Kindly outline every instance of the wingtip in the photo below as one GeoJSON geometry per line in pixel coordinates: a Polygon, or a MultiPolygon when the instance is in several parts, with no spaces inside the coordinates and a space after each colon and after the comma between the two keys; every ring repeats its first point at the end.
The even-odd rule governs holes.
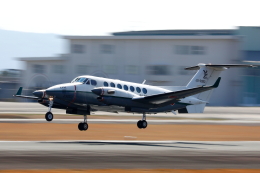
{"type": "Polygon", "coordinates": [[[15,95],[21,95],[23,87],[20,87],[15,95]]]}
{"type": "Polygon", "coordinates": [[[219,77],[216,81],[212,87],[217,88],[218,87],[221,80],[221,77],[219,77]]]}

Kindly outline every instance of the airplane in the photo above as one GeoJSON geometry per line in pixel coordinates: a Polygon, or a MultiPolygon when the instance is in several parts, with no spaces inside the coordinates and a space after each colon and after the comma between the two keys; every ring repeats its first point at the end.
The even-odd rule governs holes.
{"type": "Polygon", "coordinates": [[[230,64],[215,65],[199,63],[198,65],[185,68],[185,70],[197,70],[196,74],[195,74],[186,86],[156,86],[146,85],[144,80],[142,84],[112,79],[86,75],[78,76],[69,83],[60,84],[41,90],[37,90],[32,93],[35,96],[28,96],[22,95],[22,87],[20,87],[16,94],[13,96],[18,97],[38,100],[39,103],[49,108],[45,116],[46,121],[52,121],[54,116],[51,110],[52,108],[65,109],[67,114],[76,114],[84,116],[84,121],[78,124],[78,129],[85,132],[88,128],[87,117],[90,113],[95,111],[120,112],[139,113],[143,114],[142,119],[137,122],[137,127],[144,130],[148,124],[146,120],[146,114],[165,112],[170,112],[174,113],[178,110],[179,113],[203,113],[205,107],[209,100],[213,90],[219,86],[221,78],[219,74],[223,71],[233,67],[258,67],[254,65],[230,64]]]}

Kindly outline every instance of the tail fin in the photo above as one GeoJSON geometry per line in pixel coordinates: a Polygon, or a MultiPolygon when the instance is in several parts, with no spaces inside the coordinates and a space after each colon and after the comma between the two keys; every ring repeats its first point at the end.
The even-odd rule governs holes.
{"type": "MultiPolygon", "coordinates": [[[[213,85],[217,79],[220,75],[221,72],[228,69],[228,68],[237,67],[256,67],[259,65],[255,65],[237,64],[217,64],[213,65],[209,64],[203,64],[201,63],[196,66],[185,68],[187,70],[198,70],[186,87],[188,88],[199,87],[197,86],[208,85],[213,85]]],[[[213,91],[214,90],[210,90],[196,95],[195,97],[201,100],[208,102],[213,91]]]]}
{"type": "MultiPolygon", "coordinates": [[[[190,67],[186,68],[186,70],[198,70],[186,87],[189,88],[191,88],[206,85],[213,85],[216,81],[220,75],[221,71],[228,69],[224,67],[216,68],[212,67],[205,64],[198,64],[198,66],[190,67]]],[[[201,100],[208,102],[213,91],[214,90],[211,90],[195,95],[195,97],[201,100]]]]}

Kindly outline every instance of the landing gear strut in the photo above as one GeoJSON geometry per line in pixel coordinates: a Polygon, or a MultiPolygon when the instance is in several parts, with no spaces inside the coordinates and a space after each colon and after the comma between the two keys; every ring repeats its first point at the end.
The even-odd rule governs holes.
{"type": "Polygon", "coordinates": [[[84,116],[84,122],[79,123],[78,125],[78,129],[81,131],[86,131],[88,128],[87,119],[87,115],[90,115],[90,107],[88,104],[86,114],[84,116]]]}
{"type": "Polygon", "coordinates": [[[53,97],[50,97],[49,100],[49,106],[48,111],[45,115],[45,116],[46,121],[52,121],[53,119],[53,115],[51,111],[51,109],[53,105],[53,97]]]}
{"type": "Polygon", "coordinates": [[[143,129],[141,128],[145,129],[146,128],[148,124],[146,120],[146,115],[144,112],[143,115],[142,120],[140,120],[137,122],[137,126],[139,129],[143,129]]]}

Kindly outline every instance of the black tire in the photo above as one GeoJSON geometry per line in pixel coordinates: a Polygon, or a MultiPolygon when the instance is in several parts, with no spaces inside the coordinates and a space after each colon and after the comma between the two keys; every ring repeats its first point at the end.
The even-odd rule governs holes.
{"type": "Polygon", "coordinates": [[[53,120],[53,114],[51,112],[47,112],[45,115],[45,116],[46,121],[50,121],[49,122],[53,120]]]}
{"type": "Polygon", "coordinates": [[[78,129],[81,131],[86,131],[88,129],[88,125],[89,124],[85,123],[82,122],[78,124],[78,129]]]}
{"type": "Polygon", "coordinates": [[[82,123],[79,123],[78,126],[78,128],[81,132],[82,130],[82,123]]]}
{"type": "Polygon", "coordinates": [[[142,128],[146,129],[145,128],[149,125],[148,124],[146,120],[143,120],[141,124],[142,128]]]}
{"type": "Polygon", "coordinates": [[[142,121],[140,119],[137,123],[137,126],[140,130],[142,127],[142,121]]]}

